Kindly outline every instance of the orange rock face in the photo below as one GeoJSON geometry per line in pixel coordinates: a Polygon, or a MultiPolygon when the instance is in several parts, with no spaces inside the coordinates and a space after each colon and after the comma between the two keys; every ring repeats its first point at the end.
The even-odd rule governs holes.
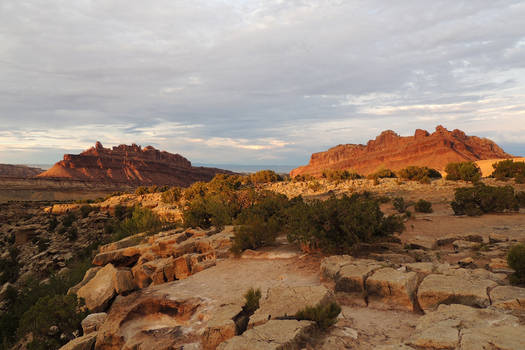
{"type": "Polygon", "coordinates": [[[450,131],[439,125],[435,132],[431,134],[424,130],[417,129],[414,136],[402,137],[390,130],[382,132],[375,140],[370,140],[367,145],[353,144],[339,145],[326,151],[312,154],[309,164],[292,170],[290,176],[304,175],[321,176],[324,170],[350,170],[365,175],[372,173],[381,168],[388,168],[396,171],[411,165],[420,166],[427,166],[439,170],[444,170],[447,164],[451,162],[474,161],[486,159],[500,159],[512,157],[491,140],[474,136],[467,136],[464,132],[459,130],[450,131]]]}
{"type": "Polygon", "coordinates": [[[78,180],[117,183],[126,183],[136,185],[151,185],[149,184],[187,186],[197,181],[209,181],[218,173],[232,173],[221,169],[192,166],[190,161],[178,154],[172,154],[164,151],[160,151],[150,146],[143,148],[135,144],[130,146],[122,145],[109,149],[104,147],[98,141],[95,146],[77,155],[66,154],[63,159],[48,170],[37,176],[43,178],[64,178],[78,180]]]}

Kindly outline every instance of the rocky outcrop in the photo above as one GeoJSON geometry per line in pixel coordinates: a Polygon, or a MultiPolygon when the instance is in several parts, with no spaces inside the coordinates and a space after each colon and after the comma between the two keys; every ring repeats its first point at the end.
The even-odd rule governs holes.
{"type": "Polygon", "coordinates": [[[474,161],[485,159],[500,159],[513,157],[503,151],[500,147],[490,140],[473,136],[468,136],[460,130],[449,131],[442,126],[438,126],[435,132],[431,134],[423,130],[416,130],[415,136],[402,137],[391,131],[385,131],[374,140],[369,141],[366,145],[347,144],[334,147],[327,151],[313,154],[308,165],[297,168],[290,173],[291,177],[299,175],[306,175],[321,176],[324,170],[351,170],[361,174],[367,175],[383,167],[394,170],[398,170],[410,165],[421,166],[426,166],[440,170],[444,170],[447,164],[451,162],[474,161]]]}
{"type": "Polygon", "coordinates": [[[26,178],[31,178],[43,172],[44,170],[39,168],[22,165],[0,164],[0,177],[26,178]]]}
{"type": "Polygon", "coordinates": [[[176,185],[185,187],[197,181],[210,181],[217,173],[232,173],[228,171],[214,168],[196,167],[192,166],[190,161],[178,154],[172,154],[164,151],[160,151],[150,146],[143,148],[135,144],[130,146],[126,145],[117,146],[110,149],[104,147],[98,141],[95,146],[77,155],[65,154],[63,160],[57,163],[50,169],[38,175],[39,178],[60,178],[107,183],[117,183],[139,185],[176,185]]]}
{"type": "Polygon", "coordinates": [[[249,330],[244,333],[240,336],[235,337],[221,344],[217,349],[222,350],[279,350],[284,349],[297,350],[301,349],[301,344],[310,337],[315,327],[314,323],[310,321],[284,320],[271,320],[262,325],[249,330]]]}

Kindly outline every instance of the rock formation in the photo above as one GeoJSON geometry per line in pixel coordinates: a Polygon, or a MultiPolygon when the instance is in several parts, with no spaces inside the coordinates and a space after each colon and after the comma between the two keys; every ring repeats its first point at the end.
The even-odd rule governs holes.
{"type": "Polygon", "coordinates": [[[421,166],[426,166],[440,170],[444,170],[447,164],[451,162],[472,161],[491,159],[511,158],[512,156],[506,153],[496,144],[491,140],[474,136],[467,136],[464,132],[459,130],[450,131],[439,125],[435,132],[431,134],[424,130],[417,129],[414,136],[402,137],[390,130],[382,132],[375,140],[370,140],[367,145],[355,144],[338,145],[326,151],[312,154],[309,164],[295,169],[289,174],[293,177],[306,174],[320,177],[324,170],[349,170],[366,175],[374,172],[381,168],[388,168],[394,170],[398,170],[410,165],[421,166]]]}
{"type": "Polygon", "coordinates": [[[103,147],[98,141],[95,146],[77,155],[65,154],[63,160],[57,163],[47,171],[37,176],[41,178],[60,178],[107,183],[122,183],[138,185],[147,185],[151,184],[187,186],[197,181],[209,181],[218,173],[231,173],[228,171],[214,168],[198,167],[192,166],[190,161],[178,154],[172,154],[164,151],[160,151],[151,146],[143,148],[135,144],[131,145],[119,145],[111,149],[103,147]]]}
{"type": "Polygon", "coordinates": [[[31,167],[23,165],[0,164],[0,177],[4,177],[27,178],[31,178],[43,172],[44,170],[35,167],[31,167]]]}

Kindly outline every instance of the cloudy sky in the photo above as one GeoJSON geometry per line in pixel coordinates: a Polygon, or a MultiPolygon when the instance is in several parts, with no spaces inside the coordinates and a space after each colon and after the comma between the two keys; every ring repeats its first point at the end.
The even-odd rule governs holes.
{"type": "Polygon", "coordinates": [[[310,154],[341,143],[363,143],[385,129],[392,129],[403,135],[412,134],[417,127],[432,130],[440,123],[449,129],[460,128],[469,134],[492,138],[512,153],[525,156],[525,1],[520,1],[352,0],[207,0],[0,0],[0,163],[52,163],[60,159],[63,153],[77,153],[100,140],[106,147],[128,142],[149,145],[184,155],[196,163],[301,164],[307,162],[310,154]]]}

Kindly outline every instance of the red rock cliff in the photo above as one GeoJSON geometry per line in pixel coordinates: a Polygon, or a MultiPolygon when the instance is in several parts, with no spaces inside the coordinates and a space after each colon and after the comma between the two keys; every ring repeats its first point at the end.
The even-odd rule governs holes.
{"type": "Polygon", "coordinates": [[[152,184],[188,186],[197,181],[209,181],[218,173],[232,173],[222,169],[199,167],[193,167],[190,161],[178,154],[172,154],[164,151],[160,151],[150,146],[143,148],[135,144],[131,145],[119,145],[111,149],[103,147],[98,141],[95,146],[77,155],[68,154],[64,155],[63,160],[57,163],[47,171],[37,175],[43,178],[66,178],[70,179],[101,182],[124,183],[139,185],[148,185],[152,184]]]}
{"type": "Polygon", "coordinates": [[[414,136],[402,137],[390,130],[382,132],[375,140],[371,140],[365,145],[357,145],[353,144],[339,145],[326,151],[312,154],[309,164],[292,170],[291,176],[310,174],[314,176],[321,176],[323,171],[327,169],[340,170],[347,169],[366,175],[374,172],[382,167],[394,170],[398,170],[410,165],[427,166],[443,171],[449,162],[474,161],[486,159],[508,158],[512,156],[504,152],[499,146],[489,139],[472,136],[467,136],[464,132],[459,130],[450,131],[439,125],[435,132],[431,134],[424,130],[417,129],[414,136]]]}

